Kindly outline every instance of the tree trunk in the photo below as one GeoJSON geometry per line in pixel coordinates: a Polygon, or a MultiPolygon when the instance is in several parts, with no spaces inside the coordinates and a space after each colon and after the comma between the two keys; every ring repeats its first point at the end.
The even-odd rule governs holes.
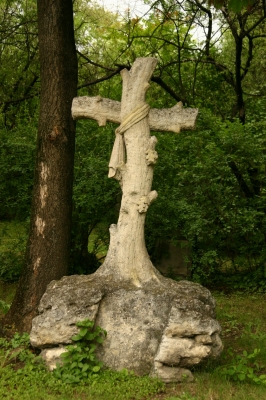
{"type": "MultiPolygon", "coordinates": [[[[153,175],[153,168],[158,155],[154,149],[157,139],[150,136],[148,114],[149,108],[147,108],[145,116],[124,131],[124,140],[126,151],[126,160],[120,160],[116,170],[111,161],[109,165],[110,169],[109,176],[119,180],[123,194],[121,204],[119,219],[117,225],[113,224],[110,228],[110,246],[104,263],[95,274],[114,276],[117,281],[128,281],[138,287],[150,280],[160,281],[160,275],[154,267],[151,262],[145,246],[144,228],[146,213],[149,205],[157,196],[157,192],[151,190],[153,175]]],[[[121,72],[123,82],[123,88],[121,106],[121,116],[122,124],[131,118],[133,113],[141,106],[145,111],[145,95],[149,85],[149,81],[157,62],[154,58],[139,59],[134,62],[131,72],[125,69],[121,72]]],[[[118,140],[121,133],[116,133],[118,140]]],[[[115,141],[114,150],[116,145],[115,141]]]]}
{"type": "Polygon", "coordinates": [[[36,315],[38,304],[50,280],[59,279],[67,273],[69,258],[70,244],[73,170],[75,138],[75,125],[71,116],[71,104],[77,89],[77,63],[74,36],[72,0],[38,0],[38,21],[41,76],[41,88],[40,111],[35,172],[35,177],[29,238],[27,246],[25,267],[22,274],[14,301],[9,312],[4,319],[4,323],[21,332],[30,331],[32,318],[36,315]]]}

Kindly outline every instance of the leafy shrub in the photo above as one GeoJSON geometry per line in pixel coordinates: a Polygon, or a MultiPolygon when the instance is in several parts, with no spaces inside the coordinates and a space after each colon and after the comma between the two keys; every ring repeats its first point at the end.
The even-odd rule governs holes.
{"type": "Polygon", "coordinates": [[[230,364],[224,366],[218,369],[222,375],[226,376],[234,381],[243,382],[248,382],[257,384],[262,385],[266,385],[266,374],[259,375],[260,370],[265,367],[255,361],[257,357],[260,352],[260,349],[254,349],[253,353],[247,353],[247,351],[243,351],[242,355],[236,355],[230,364]]]}
{"type": "Polygon", "coordinates": [[[16,246],[13,250],[5,251],[7,252],[0,253],[0,279],[6,282],[15,282],[19,279],[24,260],[24,251],[25,249],[23,247],[23,252],[18,252],[18,250],[16,246]]]}
{"type": "Polygon", "coordinates": [[[84,320],[76,324],[80,329],[79,333],[71,338],[75,343],[74,345],[67,346],[67,352],[61,354],[61,358],[63,359],[63,365],[57,364],[57,368],[53,371],[56,377],[66,383],[78,383],[83,380],[98,373],[103,365],[102,362],[98,361],[95,355],[97,344],[102,343],[104,338],[107,334],[106,331],[99,327],[94,327],[94,322],[89,320],[84,320]]]}
{"type": "Polygon", "coordinates": [[[13,337],[9,340],[4,338],[0,338],[0,348],[3,348],[4,350],[0,357],[0,363],[1,369],[13,363],[20,362],[24,364],[28,363],[32,365],[32,369],[35,363],[40,361],[40,359],[36,357],[32,352],[30,346],[29,334],[25,333],[21,335],[19,333],[15,333],[13,337]]]}

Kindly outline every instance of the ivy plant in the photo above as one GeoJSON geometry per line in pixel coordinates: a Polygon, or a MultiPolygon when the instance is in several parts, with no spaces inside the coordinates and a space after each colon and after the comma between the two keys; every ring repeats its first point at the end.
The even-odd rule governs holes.
{"type": "Polygon", "coordinates": [[[97,345],[102,343],[107,334],[107,332],[98,326],[95,327],[93,321],[87,319],[76,324],[80,330],[78,334],[71,337],[71,339],[75,344],[67,346],[67,351],[61,354],[62,364],[58,363],[54,373],[56,377],[64,382],[73,384],[78,383],[91,376],[97,376],[103,365],[96,357],[95,352],[97,345]]]}

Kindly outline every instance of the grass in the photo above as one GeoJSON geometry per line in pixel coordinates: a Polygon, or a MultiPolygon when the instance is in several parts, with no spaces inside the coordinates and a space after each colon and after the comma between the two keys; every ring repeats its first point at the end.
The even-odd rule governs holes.
{"type": "Polygon", "coordinates": [[[10,400],[16,399],[25,400],[30,400],[34,399],[39,400],[72,400],[76,399],[97,400],[112,400],[149,399],[153,399],[163,388],[163,384],[157,380],[145,377],[139,378],[124,372],[103,371],[97,378],[93,378],[79,385],[72,385],[63,383],[55,379],[53,375],[45,370],[42,366],[35,366],[31,371],[29,366],[20,371],[14,372],[11,366],[6,366],[0,373],[0,398],[10,400]]]}
{"type": "MultiPolygon", "coordinates": [[[[249,295],[240,293],[232,294],[225,296],[217,293],[215,295],[217,302],[217,317],[221,322],[223,330],[223,337],[227,347],[234,347],[235,351],[239,351],[256,347],[263,349],[265,345],[266,335],[266,309],[264,306],[266,298],[266,294],[251,294],[249,295]]],[[[266,365],[266,351],[261,356],[266,365]]]]}

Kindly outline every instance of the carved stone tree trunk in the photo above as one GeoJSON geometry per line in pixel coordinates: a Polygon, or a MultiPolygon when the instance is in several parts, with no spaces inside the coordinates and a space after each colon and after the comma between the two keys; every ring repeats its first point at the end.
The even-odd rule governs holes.
{"type": "Polygon", "coordinates": [[[150,136],[150,129],[157,131],[169,131],[178,132],[182,129],[194,129],[198,109],[183,109],[181,102],[169,109],[151,109],[145,101],[146,92],[149,87],[149,81],[157,63],[157,58],[137,58],[130,71],[126,69],[122,70],[123,87],[121,104],[115,101],[98,97],[78,97],[73,100],[72,113],[74,119],[87,118],[92,118],[97,120],[100,126],[105,125],[107,120],[121,124],[116,130],[116,136],[109,166],[109,176],[118,180],[123,193],[118,224],[110,226],[110,245],[104,264],[95,272],[94,277],[104,275],[114,279],[118,284],[122,281],[127,281],[139,287],[149,282],[162,282],[163,278],[151,262],[146,249],[144,234],[144,228],[146,213],[150,204],[157,198],[157,191],[152,191],[153,169],[158,157],[155,148],[157,141],[156,136],[150,136]]]}
{"type": "Polygon", "coordinates": [[[149,85],[149,80],[157,63],[157,59],[150,58],[146,59],[138,59],[134,64],[130,72],[126,69],[121,72],[123,83],[123,88],[121,106],[121,124],[116,133],[116,138],[110,164],[109,176],[119,180],[123,194],[119,218],[117,225],[110,225],[110,245],[106,259],[98,273],[115,274],[116,278],[130,281],[138,286],[151,279],[158,279],[159,274],[152,264],[146,249],[144,235],[144,228],[146,213],[150,203],[157,197],[157,191],[151,191],[154,164],[157,158],[154,148],[156,141],[156,137],[151,137],[148,118],[149,107],[145,101],[145,95],[149,85]],[[122,131],[125,126],[125,132],[122,131]]]}

